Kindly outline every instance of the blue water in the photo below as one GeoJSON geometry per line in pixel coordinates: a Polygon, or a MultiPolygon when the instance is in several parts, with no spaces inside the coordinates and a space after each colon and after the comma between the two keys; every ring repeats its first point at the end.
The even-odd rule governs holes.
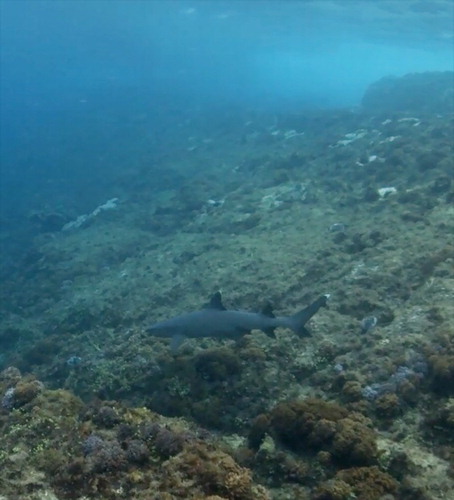
{"type": "MultiPolygon", "coordinates": [[[[228,109],[256,109],[282,112],[312,108],[356,107],[369,83],[387,75],[403,75],[409,72],[453,69],[453,2],[449,1],[294,1],[79,1],[1,0],[1,220],[4,231],[28,232],[27,218],[33,210],[73,210],[74,214],[86,212],[112,196],[112,183],[123,173],[144,163],[151,165],[156,154],[165,154],[165,146],[158,140],[148,141],[149,134],[172,131],[195,117],[228,109]]],[[[11,240],[8,232],[1,242],[11,240]]]]}

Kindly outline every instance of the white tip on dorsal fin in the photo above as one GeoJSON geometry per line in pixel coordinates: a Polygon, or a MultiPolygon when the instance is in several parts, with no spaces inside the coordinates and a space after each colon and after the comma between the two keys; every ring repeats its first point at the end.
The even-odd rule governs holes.
{"type": "Polygon", "coordinates": [[[205,304],[204,308],[207,309],[226,310],[222,302],[222,298],[221,293],[219,291],[214,294],[213,295],[210,300],[207,304],[205,304]]]}

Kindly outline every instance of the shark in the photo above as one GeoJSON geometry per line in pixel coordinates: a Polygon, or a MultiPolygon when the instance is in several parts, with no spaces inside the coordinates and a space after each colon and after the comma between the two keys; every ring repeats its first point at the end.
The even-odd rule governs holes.
{"type": "Polygon", "coordinates": [[[260,312],[252,312],[241,310],[227,310],[222,301],[222,294],[218,291],[213,295],[208,303],[204,305],[202,309],[182,314],[169,319],[152,324],[145,330],[150,334],[157,337],[171,338],[171,349],[175,352],[186,338],[198,338],[209,337],[221,339],[238,339],[254,330],[260,330],[269,336],[275,338],[275,328],[288,328],[300,337],[305,337],[311,335],[304,325],[318,312],[321,307],[325,307],[329,298],[329,294],[322,295],[309,305],[295,314],[288,316],[275,316],[270,304],[266,304],[260,312]]]}

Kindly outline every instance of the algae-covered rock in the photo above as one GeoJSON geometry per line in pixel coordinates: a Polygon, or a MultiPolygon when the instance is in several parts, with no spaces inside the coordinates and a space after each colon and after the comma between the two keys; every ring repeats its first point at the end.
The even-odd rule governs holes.
{"type": "Polygon", "coordinates": [[[348,500],[353,497],[353,491],[350,485],[344,481],[340,480],[330,480],[320,486],[315,490],[312,500],[348,500]]]}
{"type": "Polygon", "coordinates": [[[454,354],[440,354],[438,355],[434,355],[429,358],[432,374],[432,387],[435,392],[448,395],[454,395],[454,354]]]}
{"type": "Polygon", "coordinates": [[[0,433],[3,439],[0,454],[0,475],[1,493],[10,498],[45,498],[113,500],[124,498],[143,500],[157,500],[163,498],[191,498],[204,499],[214,495],[224,499],[245,500],[266,500],[270,498],[265,488],[255,483],[250,469],[241,466],[212,439],[206,433],[202,439],[197,431],[181,420],[166,419],[146,409],[127,408],[113,401],[87,405],[66,390],[47,390],[42,383],[30,376],[22,377],[17,370],[9,369],[0,374],[0,392],[2,399],[0,418],[0,433]]]}
{"type": "Polygon", "coordinates": [[[191,498],[191,492],[200,489],[200,495],[218,495],[222,498],[240,500],[267,500],[271,498],[263,487],[254,484],[251,471],[247,468],[241,467],[234,461],[232,457],[224,453],[203,445],[198,445],[184,451],[164,464],[164,472],[161,484],[162,489],[169,492],[176,491],[181,498],[191,498]]]}
{"type": "Polygon", "coordinates": [[[354,465],[367,465],[375,463],[378,455],[375,434],[373,430],[366,426],[364,422],[356,420],[354,417],[340,420],[337,424],[332,444],[332,450],[333,456],[343,464],[354,465]]]}
{"type": "Polygon", "coordinates": [[[382,471],[376,466],[371,467],[361,467],[343,470],[337,474],[338,477],[352,486],[354,492],[359,500],[373,500],[381,498],[384,494],[392,494],[396,492],[398,488],[398,482],[388,474],[382,471]]]}
{"type": "Polygon", "coordinates": [[[196,356],[195,363],[195,367],[198,374],[206,380],[213,381],[219,381],[226,380],[239,373],[241,369],[240,360],[231,349],[223,348],[225,349],[215,349],[203,351],[196,356]]]}
{"type": "Polygon", "coordinates": [[[286,447],[300,454],[315,453],[322,451],[330,454],[334,462],[352,465],[370,465],[376,462],[377,454],[376,438],[375,433],[368,425],[368,420],[360,414],[350,412],[346,409],[334,403],[313,398],[301,401],[292,401],[278,404],[268,415],[261,415],[254,421],[249,436],[249,444],[256,447],[260,444],[266,433],[273,435],[286,447]]]}

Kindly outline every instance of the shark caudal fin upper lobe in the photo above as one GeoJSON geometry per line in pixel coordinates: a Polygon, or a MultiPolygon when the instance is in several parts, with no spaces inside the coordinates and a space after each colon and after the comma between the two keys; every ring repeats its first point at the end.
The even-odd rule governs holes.
{"type": "Polygon", "coordinates": [[[320,297],[307,307],[294,315],[289,317],[289,326],[297,335],[301,337],[310,336],[311,334],[305,327],[305,325],[318,311],[321,307],[325,307],[329,298],[329,294],[327,294],[320,297]]]}

